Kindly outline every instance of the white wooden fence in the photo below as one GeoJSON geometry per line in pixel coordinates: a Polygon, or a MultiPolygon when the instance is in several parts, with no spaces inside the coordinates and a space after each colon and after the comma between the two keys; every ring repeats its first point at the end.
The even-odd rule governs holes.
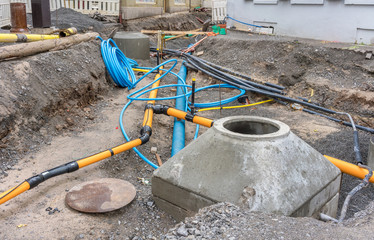
{"type": "Polygon", "coordinates": [[[0,0],[0,27],[10,24],[10,7],[9,0],[0,0]]]}
{"type": "Polygon", "coordinates": [[[227,0],[212,0],[212,19],[213,23],[217,23],[223,21],[225,18],[227,14],[227,0]]]}
{"type": "MultiPolygon", "coordinates": [[[[70,8],[76,11],[80,12],[84,14],[91,14],[97,12],[103,15],[119,15],[119,0],[50,0],[50,6],[51,12],[62,7],[66,8],[70,8]]],[[[26,2],[26,9],[27,13],[31,13],[31,0],[0,0],[0,27],[6,25],[10,24],[10,2],[26,2]]]]}
{"type": "MultiPolygon", "coordinates": [[[[101,13],[103,15],[118,15],[119,13],[119,0],[50,0],[50,7],[51,11],[53,11],[62,7],[66,8],[70,8],[76,11],[86,14],[91,14],[97,12],[101,13]]],[[[27,0],[26,4],[27,12],[31,14],[31,0],[27,0]]]]}

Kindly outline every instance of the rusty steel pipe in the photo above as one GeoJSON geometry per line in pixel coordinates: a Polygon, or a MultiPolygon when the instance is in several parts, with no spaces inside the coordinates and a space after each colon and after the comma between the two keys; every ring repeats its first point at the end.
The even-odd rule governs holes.
{"type": "Polygon", "coordinates": [[[10,3],[11,17],[11,24],[12,28],[10,30],[11,33],[28,33],[29,31],[27,27],[26,7],[26,4],[24,3],[10,3]]]}

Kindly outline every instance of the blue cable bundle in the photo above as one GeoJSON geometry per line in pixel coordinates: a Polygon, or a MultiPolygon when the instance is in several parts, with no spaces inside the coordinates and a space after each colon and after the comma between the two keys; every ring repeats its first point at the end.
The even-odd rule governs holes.
{"type": "Polygon", "coordinates": [[[125,56],[112,39],[104,40],[100,36],[96,37],[101,40],[101,53],[106,67],[110,75],[117,86],[130,89],[134,88],[137,82],[136,80],[135,73],[131,68],[138,65],[136,61],[128,58],[125,56]]]}

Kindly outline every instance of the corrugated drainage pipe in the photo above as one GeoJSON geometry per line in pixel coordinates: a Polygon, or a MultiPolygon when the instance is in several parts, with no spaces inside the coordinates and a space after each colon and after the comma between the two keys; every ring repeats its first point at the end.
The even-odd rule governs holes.
{"type": "MultiPolygon", "coordinates": [[[[173,156],[185,147],[185,120],[174,118],[174,125],[173,132],[172,145],[171,156],[173,156]]],[[[178,80],[178,84],[185,84],[187,75],[187,68],[184,64],[184,61],[178,74],[183,80],[184,78],[184,83],[179,77],[178,80]]],[[[186,98],[177,98],[175,108],[179,110],[186,111],[186,98]]],[[[186,88],[182,87],[177,87],[176,97],[182,95],[186,93],[186,88]]]]}

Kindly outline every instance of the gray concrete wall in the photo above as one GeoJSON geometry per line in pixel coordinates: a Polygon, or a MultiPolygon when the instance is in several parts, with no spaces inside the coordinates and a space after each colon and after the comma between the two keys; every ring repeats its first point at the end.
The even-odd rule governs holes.
{"type": "Polygon", "coordinates": [[[126,20],[139,18],[152,16],[161,15],[163,14],[163,8],[161,7],[122,7],[122,18],[126,20]]]}
{"type": "Polygon", "coordinates": [[[196,7],[201,6],[202,0],[185,0],[185,2],[183,3],[175,3],[175,0],[167,0],[166,3],[166,12],[172,13],[177,12],[188,11],[191,7],[191,9],[196,7]]]}
{"type": "MultiPolygon", "coordinates": [[[[275,34],[282,35],[323,40],[345,42],[353,42],[369,44],[374,44],[374,0],[273,0],[250,0],[242,1],[228,0],[227,7],[227,11],[228,15],[236,19],[249,23],[258,25],[273,26],[275,34]]],[[[228,20],[229,26],[233,26],[235,22],[228,20]]]]}
{"type": "Polygon", "coordinates": [[[153,3],[140,3],[135,0],[120,0],[122,5],[122,18],[127,20],[129,19],[133,19],[152,16],[161,15],[163,12],[163,5],[164,1],[162,0],[157,0],[153,3]]]}
{"type": "Polygon", "coordinates": [[[129,19],[133,19],[152,16],[160,15],[165,12],[169,13],[180,12],[189,10],[189,5],[191,2],[191,9],[202,5],[202,0],[185,0],[185,4],[176,4],[174,0],[155,0],[154,3],[150,2],[146,2],[142,3],[135,0],[122,0],[122,18],[127,20],[129,19]]]}
{"type": "Polygon", "coordinates": [[[212,6],[212,0],[202,0],[202,7],[211,8],[212,6]]]}

